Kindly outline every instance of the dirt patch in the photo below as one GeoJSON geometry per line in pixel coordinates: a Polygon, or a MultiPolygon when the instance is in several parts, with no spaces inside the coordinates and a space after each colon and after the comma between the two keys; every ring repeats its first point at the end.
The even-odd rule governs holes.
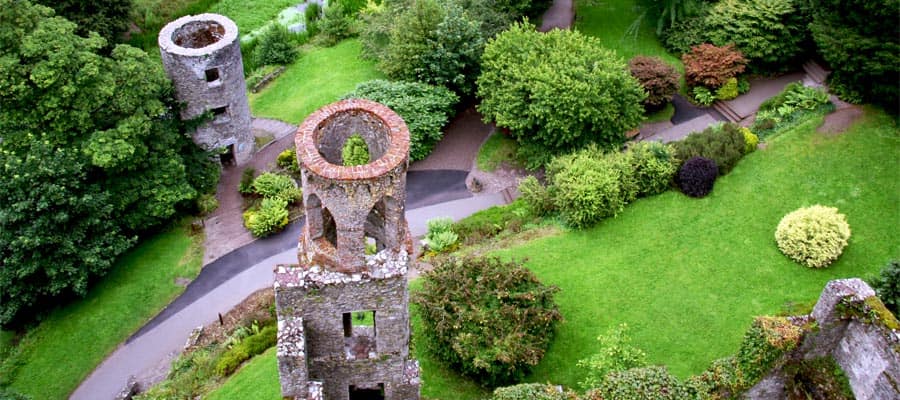
{"type": "Polygon", "coordinates": [[[514,190],[518,187],[519,180],[531,174],[521,167],[513,166],[505,162],[492,172],[483,171],[478,169],[476,165],[473,165],[466,180],[466,184],[470,191],[477,195],[480,193],[486,194],[493,193],[499,193],[510,188],[514,190]]]}
{"type": "Polygon", "coordinates": [[[837,135],[843,133],[864,114],[862,109],[857,106],[851,106],[849,107],[840,109],[832,113],[825,116],[823,124],[817,129],[817,132],[827,135],[837,135]]]}

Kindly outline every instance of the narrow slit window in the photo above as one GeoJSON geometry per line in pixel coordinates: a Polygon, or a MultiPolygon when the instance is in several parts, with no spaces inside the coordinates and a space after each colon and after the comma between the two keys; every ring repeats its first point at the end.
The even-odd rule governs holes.
{"type": "Polygon", "coordinates": [[[227,113],[227,106],[224,106],[220,107],[214,108],[211,110],[214,115],[218,117],[227,113]]]}

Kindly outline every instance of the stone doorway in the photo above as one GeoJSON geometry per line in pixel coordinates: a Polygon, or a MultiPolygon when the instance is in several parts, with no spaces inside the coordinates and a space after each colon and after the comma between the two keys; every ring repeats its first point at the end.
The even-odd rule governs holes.
{"type": "Polygon", "coordinates": [[[224,152],[219,155],[220,162],[223,167],[233,166],[236,165],[235,154],[235,144],[231,144],[226,147],[224,152]]]}
{"type": "Polygon", "coordinates": [[[350,385],[349,389],[349,400],[385,400],[384,387],[384,383],[380,383],[373,387],[367,387],[350,385]]]}

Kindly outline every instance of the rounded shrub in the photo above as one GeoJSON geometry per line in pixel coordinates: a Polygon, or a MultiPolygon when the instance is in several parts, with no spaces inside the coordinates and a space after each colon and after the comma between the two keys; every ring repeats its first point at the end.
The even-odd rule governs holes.
{"type": "Polygon", "coordinates": [[[588,227],[605,218],[614,216],[623,210],[628,201],[629,185],[623,185],[621,159],[605,156],[601,150],[595,147],[590,147],[571,154],[554,158],[546,168],[553,191],[554,203],[566,223],[574,227],[588,227]]]}
{"type": "Polygon", "coordinates": [[[297,198],[297,193],[298,189],[292,178],[284,175],[267,172],[256,177],[252,184],[253,193],[261,196],[265,198],[278,198],[292,204],[297,198]]]}
{"type": "Polygon", "coordinates": [[[721,101],[730,100],[735,98],[739,95],[738,80],[736,77],[731,77],[720,87],[716,91],[716,99],[721,101]]]}
{"type": "Polygon", "coordinates": [[[298,54],[293,38],[287,28],[281,24],[275,23],[266,28],[257,40],[253,55],[257,66],[276,64],[281,65],[286,65],[292,63],[296,58],[298,54]]]}
{"type": "Polygon", "coordinates": [[[342,160],[344,166],[355,166],[368,164],[370,161],[370,156],[367,144],[360,134],[356,133],[348,138],[345,142],[342,149],[342,160]]]}
{"type": "Polygon", "coordinates": [[[726,83],[730,78],[735,77],[744,72],[747,62],[742,53],[730,45],[718,47],[707,43],[692,47],[691,52],[681,55],[685,68],[685,77],[687,85],[691,87],[702,86],[712,89],[717,89],[726,83]]]}
{"type": "Polygon", "coordinates": [[[536,177],[532,176],[527,176],[519,182],[518,189],[520,196],[527,205],[528,210],[535,216],[542,216],[548,214],[554,210],[553,200],[545,186],[538,181],[536,177]]]}
{"type": "Polygon", "coordinates": [[[671,146],[655,141],[643,141],[630,146],[627,153],[632,169],[631,175],[636,183],[639,197],[659,194],[667,190],[677,170],[675,151],[671,146]]]}
{"type": "Polygon", "coordinates": [[[555,325],[562,317],[553,299],[558,287],[543,285],[530,270],[515,262],[506,262],[494,257],[482,258],[469,257],[464,259],[452,258],[436,263],[435,268],[425,274],[421,290],[413,292],[412,296],[422,318],[423,336],[426,340],[430,351],[462,373],[472,377],[483,385],[496,386],[521,380],[529,370],[540,362],[553,337],[555,325]]]}
{"type": "Polygon", "coordinates": [[[536,383],[526,383],[511,386],[496,388],[490,400],[569,400],[575,398],[571,392],[568,393],[557,390],[555,385],[536,383]]]}
{"type": "Polygon", "coordinates": [[[287,201],[276,197],[274,198],[264,198],[259,209],[246,211],[243,215],[244,225],[255,237],[264,237],[281,230],[289,223],[289,213],[287,207],[287,201]]]}
{"type": "Polygon", "coordinates": [[[293,172],[298,171],[299,169],[297,158],[293,148],[286,149],[277,156],[276,163],[279,167],[293,172]]]}
{"type": "Polygon", "coordinates": [[[599,389],[602,399],[629,400],[681,400],[695,397],[693,391],[667,371],[665,367],[657,366],[635,368],[624,371],[610,373],[599,389]]]}
{"type": "Polygon", "coordinates": [[[675,149],[676,158],[683,161],[695,157],[702,157],[714,160],[721,175],[729,173],[744,155],[746,146],[744,135],[739,125],[731,123],[710,126],[700,132],[692,133],[682,140],[672,143],[675,149]]]}
{"type": "Polygon", "coordinates": [[[677,182],[682,192],[689,196],[699,198],[704,197],[712,191],[714,183],[718,175],[718,168],[715,161],[707,158],[699,157],[693,157],[685,162],[678,171],[677,182]]]}
{"type": "Polygon", "coordinates": [[[871,285],[887,308],[891,310],[896,315],[900,315],[900,260],[892,260],[881,271],[880,276],[873,280],[871,285]]]}
{"type": "Polygon", "coordinates": [[[643,102],[646,110],[651,111],[658,110],[671,101],[674,95],[678,91],[679,85],[679,74],[675,68],[666,63],[658,57],[637,56],[628,61],[628,65],[632,76],[634,76],[649,95],[643,102]]]}
{"type": "Polygon", "coordinates": [[[818,205],[798,209],[784,216],[778,225],[775,234],[776,242],[781,252],[796,262],[811,268],[825,268],[839,257],[848,243],[851,233],[845,215],[838,213],[837,208],[818,205]]]}

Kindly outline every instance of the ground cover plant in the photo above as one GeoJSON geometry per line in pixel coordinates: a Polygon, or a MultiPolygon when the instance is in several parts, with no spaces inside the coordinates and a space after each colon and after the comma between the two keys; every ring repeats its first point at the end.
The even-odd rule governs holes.
{"type": "Polygon", "coordinates": [[[533,382],[551,382],[575,386],[583,377],[574,362],[598,351],[596,333],[627,322],[634,345],[646,351],[648,364],[664,364],[679,379],[701,372],[715,359],[735,353],[752,316],[774,314],[787,302],[807,302],[818,297],[827,280],[877,273],[887,260],[898,257],[900,248],[893,235],[899,216],[896,207],[900,193],[884,189],[900,179],[900,171],[891,166],[900,148],[900,131],[890,117],[869,109],[863,121],[839,136],[825,136],[814,132],[822,117],[808,121],[770,141],[766,150],[751,153],[728,175],[718,179],[713,194],[699,201],[672,191],[630,204],[622,213],[589,229],[571,231],[498,252],[501,256],[529,259],[527,265],[543,282],[561,287],[557,300],[567,321],[559,326],[557,337],[541,363],[527,379],[533,382]],[[836,204],[853,224],[854,241],[828,270],[802,269],[781,254],[773,242],[773,228],[786,212],[815,203],[836,204]]]}
{"type": "Polygon", "coordinates": [[[9,384],[12,389],[39,399],[53,399],[66,398],[89,373],[119,344],[185,289],[175,283],[177,278],[193,279],[199,271],[202,259],[202,236],[189,237],[185,226],[180,225],[143,241],[117,261],[111,272],[90,291],[86,297],[56,310],[23,337],[9,357],[5,356],[0,364],[0,386],[9,384]]]}
{"type": "Polygon", "coordinates": [[[298,124],[311,113],[320,107],[337,100],[343,95],[354,89],[357,84],[369,80],[384,77],[374,68],[374,62],[361,60],[359,56],[361,48],[358,40],[350,39],[329,48],[310,48],[303,52],[298,60],[287,68],[280,77],[258,93],[250,95],[250,105],[254,116],[280,119],[291,123],[298,124]]]}

